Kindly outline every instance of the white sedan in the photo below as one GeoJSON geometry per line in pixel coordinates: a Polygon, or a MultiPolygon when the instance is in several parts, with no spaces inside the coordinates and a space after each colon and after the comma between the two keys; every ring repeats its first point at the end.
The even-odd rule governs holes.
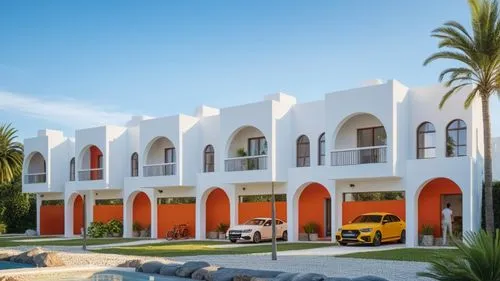
{"type": "MultiPolygon", "coordinates": [[[[226,235],[231,242],[235,244],[238,240],[249,241],[253,241],[254,243],[258,243],[263,240],[267,240],[272,239],[272,222],[271,218],[254,218],[242,224],[231,227],[228,231],[226,235]]],[[[287,233],[287,223],[281,220],[277,219],[276,222],[276,237],[285,241],[287,241],[288,236],[287,233]]]]}

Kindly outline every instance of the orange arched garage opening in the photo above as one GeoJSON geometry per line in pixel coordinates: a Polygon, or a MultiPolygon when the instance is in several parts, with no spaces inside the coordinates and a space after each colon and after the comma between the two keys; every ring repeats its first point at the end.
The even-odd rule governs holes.
{"type": "Polygon", "coordinates": [[[81,230],[83,227],[83,199],[81,195],[77,195],[74,201],[73,206],[73,232],[76,236],[77,235],[81,234],[81,230]]]}
{"type": "Polygon", "coordinates": [[[298,204],[299,208],[299,217],[298,221],[299,233],[304,233],[304,226],[309,223],[314,223],[319,226],[318,233],[318,237],[327,237],[331,235],[331,199],[330,194],[326,187],[318,183],[311,183],[304,188],[300,195],[298,204]]]}
{"type": "Polygon", "coordinates": [[[133,203],[133,211],[132,220],[134,224],[136,223],[140,225],[142,229],[147,229],[151,227],[151,203],[148,196],[143,192],[139,192],[135,197],[133,203]]]}
{"type": "Polygon", "coordinates": [[[215,230],[220,223],[230,224],[230,206],[229,199],[225,192],[221,188],[217,188],[212,190],[208,196],[206,202],[206,231],[207,233],[215,230]]]}
{"type": "Polygon", "coordinates": [[[420,234],[423,225],[429,225],[433,227],[435,237],[441,237],[442,233],[441,212],[445,207],[447,203],[450,203],[454,219],[452,226],[453,226],[453,231],[461,232],[462,228],[462,192],[459,186],[451,180],[446,178],[436,178],[425,184],[420,192],[418,199],[418,229],[420,234]]]}
{"type": "Polygon", "coordinates": [[[42,205],[40,207],[40,235],[57,235],[64,234],[64,200],[49,200],[47,201],[42,201],[42,205]]]}

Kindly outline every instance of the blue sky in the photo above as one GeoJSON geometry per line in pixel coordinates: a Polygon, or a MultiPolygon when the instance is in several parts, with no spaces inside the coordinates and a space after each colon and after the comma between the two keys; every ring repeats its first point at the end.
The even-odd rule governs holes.
{"type": "MultiPolygon", "coordinates": [[[[411,87],[436,83],[439,71],[450,64],[442,62],[423,68],[422,61],[436,49],[436,41],[429,36],[431,30],[447,20],[469,21],[466,0],[370,1],[130,1],[123,0],[105,1],[6,1],[0,1],[0,122],[12,122],[19,130],[20,138],[34,136],[39,128],[61,129],[71,137],[76,128],[98,125],[102,122],[120,125],[132,115],[164,116],[179,113],[192,114],[196,106],[203,104],[216,107],[222,107],[261,100],[264,95],[280,91],[294,95],[301,102],[321,99],[326,92],[359,86],[362,81],[374,78],[396,79],[411,87]]],[[[494,135],[500,135],[500,124],[494,119],[494,135]]],[[[492,110],[497,113],[500,108],[495,98],[492,110]]]]}

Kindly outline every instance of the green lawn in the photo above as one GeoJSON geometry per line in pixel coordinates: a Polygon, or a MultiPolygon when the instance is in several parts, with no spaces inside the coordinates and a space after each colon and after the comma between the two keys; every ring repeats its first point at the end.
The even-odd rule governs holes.
{"type": "MultiPolygon", "coordinates": [[[[148,256],[159,256],[164,257],[185,256],[208,255],[225,255],[240,254],[263,253],[271,252],[271,244],[255,245],[227,248],[214,248],[213,245],[219,244],[222,242],[210,241],[192,241],[188,242],[165,243],[149,245],[133,246],[111,248],[98,250],[94,250],[94,252],[129,255],[148,256]]],[[[327,243],[278,243],[278,251],[308,249],[332,246],[335,244],[327,243]]]]}
{"type": "MultiPolygon", "coordinates": [[[[83,240],[81,239],[62,240],[54,241],[30,241],[18,242],[15,240],[32,240],[39,239],[43,240],[55,237],[20,237],[12,237],[0,239],[0,247],[30,246],[79,246],[83,245],[83,240]]],[[[87,245],[99,245],[129,242],[138,240],[139,239],[127,238],[104,238],[100,239],[87,239],[87,245]]]]}
{"type": "Polygon", "coordinates": [[[391,260],[402,261],[408,261],[427,262],[437,257],[440,257],[457,254],[457,249],[433,249],[411,248],[406,248],[404,249],[398,249],[378,251],[372,252],[356,253],[343,255],[338,257],[356,258],[365,259],[391,260]]]}

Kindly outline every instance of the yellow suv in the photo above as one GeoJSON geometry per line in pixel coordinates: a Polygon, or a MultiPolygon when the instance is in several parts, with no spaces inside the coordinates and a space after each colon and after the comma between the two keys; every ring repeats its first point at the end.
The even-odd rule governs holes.
{"type": "Polygon", "coordinates": [[[390,213],[368,213],[359,216],[352,221],[338,229],[336,235],[336,239],[340,245],[347,245],[348,243],[367,244],[371,244],[378,247],[382,242],[397,241],[401,243],[405,243],[405,237],[406,233],[405,230],[406,226],[405,222],[395,215],[390,213]]]}

